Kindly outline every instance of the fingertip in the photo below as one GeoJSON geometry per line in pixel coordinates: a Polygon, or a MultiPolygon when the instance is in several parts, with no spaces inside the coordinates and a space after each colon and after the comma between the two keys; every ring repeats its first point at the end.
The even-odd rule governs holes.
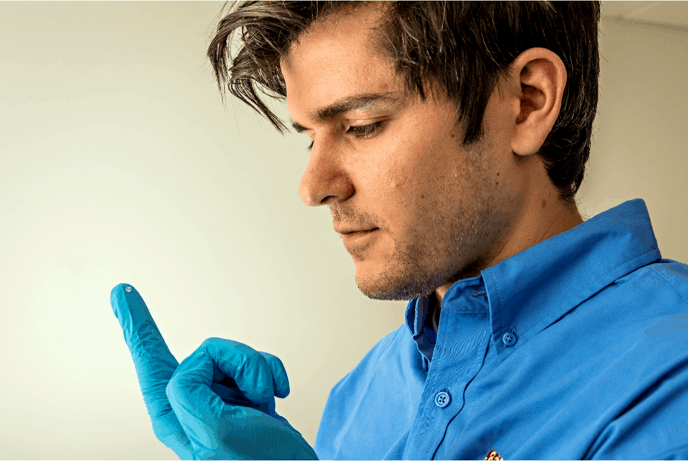
{"type": "Polygon", "coordinates": [[[124,283],[120,283],[114,287],[111,291],[110,298],[111,303],[113,303],[117,300],[124,295],[124,291],[129,292],[137,292],[135,288],[130,284],[124,283]]]}
{"type": "Polygon", "coordinates": [[[260,352],[264,357],[269,365],[273,376],[273,385],[275,396],[282,399],[287,397],[290,393],[290,389],[289,382],[285,366],[279,357],[265,352],[260,352]]]}
{"type": "Polygon", "coordinates": [[[277,388],[275,390],[276,396],[279,398],[283,399],[287,397],[290,393],[290,387],[288,381],[286,383],[282,384],[278,384],[277,388]]]}
{"type": "Polygon", "coordinates": [[[135,290],[131,284],[123,283],[121,283],[117,285],[111,290],[111,299],[124,290],[128,290],[130,292],[133,290],[135,290]]]}

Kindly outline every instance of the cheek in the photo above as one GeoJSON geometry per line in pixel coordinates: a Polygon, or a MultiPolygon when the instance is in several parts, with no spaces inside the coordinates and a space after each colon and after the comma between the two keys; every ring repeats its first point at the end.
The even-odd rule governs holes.
{"type": "Polygon", "coordinates": [[[374,191],[375,196],[379,198],[402,197],[407,195],[418,167],[410,149],[405,148],[404,141],[391,132],[388,136],[380,137],[379,141],[370,144],[366,151],[365,156],[359,159],[355,168],[359,173],[359,178],[366,184],[369,191],[374,191]]]}
{"type": "Polygon", "coordinates": [[[403,227],[403,222],[416,222],[420,217],[427,216],[431,209],[438,206],[438,196],[443,196],[443,185],[456,184],[454,178],[456,170],[454,153],[456,141],[452,140],[449,129],[446,134],[438,129],[432,130],[428,125],[431,121],[416,117],[413,123],[398,124],[388,136],[380,137],[379,142],[371,143],[367,155],[372,157],[360,158],[355,168],[360,175],[360,186],[366,185],[368,191],[366,195],[378,202],[377,211],[385,220],[403,227]]]}
{"type": "Polygon", "coordinates": [[[406,193],[414,188],[417,183],[422,183],[429,173],[427,141],[421,134],[412,132],[404,127],[399,127],[392,136],[385,137],[382,143],[380,159],[390,188],[396,193],[406,193]]]}
{"type": "Polygon", "coordinates": [[[359,172],[358,180],[354,183],[358,194],[360,194],[360,207],[368,211],[379,218],[380,225],[396,236],[404,235],[408,225],[404,224],[416,215],[415,211],[418,205],[414,196],[416,185],[413,178],[412,169],[408,168],[408,164],[394,155],[384,153],[374,163],[370,161],[355,168],[359,172]]]}

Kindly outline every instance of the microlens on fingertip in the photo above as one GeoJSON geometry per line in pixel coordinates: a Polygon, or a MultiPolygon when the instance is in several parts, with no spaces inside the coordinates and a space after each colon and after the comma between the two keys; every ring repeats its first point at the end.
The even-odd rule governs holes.
{"type": "Polygon", "coordinates": [[[129,292],[131,292],[132,291],[132,287],[128,286],[127,288],[126,286],[126,291],[129,292]]]}

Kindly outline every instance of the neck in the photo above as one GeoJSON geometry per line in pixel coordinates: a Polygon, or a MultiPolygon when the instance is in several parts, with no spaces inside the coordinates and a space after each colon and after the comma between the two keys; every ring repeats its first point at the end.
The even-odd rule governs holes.
{"type": "Polygon", "coordinates": [[[441,303],[439,303],[434,292],[430,295],[429,302],[429,314],[432,315],[433,325],[435,332],[438,332],[439,316],[441,309],[441,303]]]}

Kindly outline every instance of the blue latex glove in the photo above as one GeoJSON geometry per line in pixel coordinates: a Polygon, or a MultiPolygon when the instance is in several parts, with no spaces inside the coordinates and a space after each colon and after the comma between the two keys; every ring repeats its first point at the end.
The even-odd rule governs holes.
{"type": "Polygon", "coordinates": [[[125,340],[132,356],[145,404],[152,423],[155,436],[183,460],[236,459],[317,459],[317,455],[301,435],[286,420],[275,412],[275,396],[285,398],[290,392],[286,371],[280,359],[267,353],[257,351],[241,343],[219,338],[209,338],[192,354],[179,364],[169,350],[146,305],[136,289],[127,284],[119,284],[111,291],[111,306],[123,330],[125,340]]]}

